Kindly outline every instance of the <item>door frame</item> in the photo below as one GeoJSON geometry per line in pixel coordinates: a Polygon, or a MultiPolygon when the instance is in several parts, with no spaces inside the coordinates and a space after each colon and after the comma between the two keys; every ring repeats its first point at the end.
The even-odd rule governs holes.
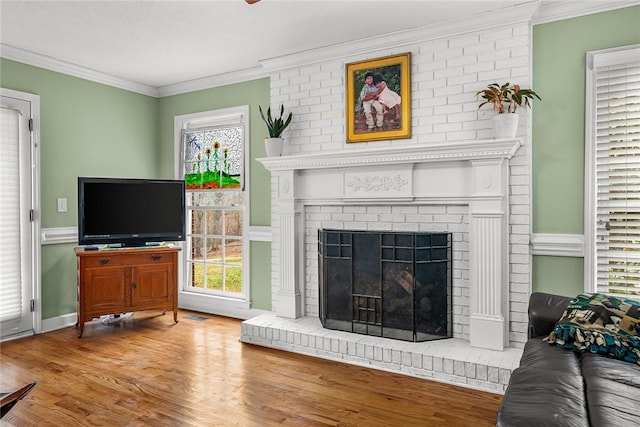
{"type": "MultiPolygon", "coordinates": [[[[31,222],[31,265],[27,267],[31,273],[32,298],[35,302],[34,306],[33,317],[33,330],[34,334],[40,334],[42,330],[41,274],[41,231],[40,186],[40,96],[38,95],[14,90],[10,89],[0,88],[0,96],[30,103],[30,113],[32,121],[32,128],[30,134],[30,139],[31,161],[32,166],[31,173],[31,208],[33,211],[33,218],[31,222]]],[[[15,339],[31,335],[31,333],[14,335],[6,340],[15,339]]]]}

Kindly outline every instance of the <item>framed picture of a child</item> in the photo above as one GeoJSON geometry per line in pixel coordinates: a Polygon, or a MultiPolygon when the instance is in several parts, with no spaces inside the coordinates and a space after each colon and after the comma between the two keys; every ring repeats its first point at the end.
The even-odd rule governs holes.
{"type": "Polygon", "coordinates": [[[411,134],[410,65],[410,52],[396,55],[346,64],[346,103],[347,143],[410,138],[411,134]]]}

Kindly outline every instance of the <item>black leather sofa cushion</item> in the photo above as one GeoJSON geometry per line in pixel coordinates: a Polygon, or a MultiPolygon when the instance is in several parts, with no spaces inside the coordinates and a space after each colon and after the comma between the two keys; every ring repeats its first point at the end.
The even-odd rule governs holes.
{"type": "Polygon", "coordinates": [[[546,370],[535,367],[519,367],[512,373],[508,390],[504,397],[497,419],[497,426],[502,427],[579,427],[588,426],[588,420],[583,381],[581,376],[572,373],[564,374],[557,370],[546,370]]]}
{"type": "Polygon", "coordinates": [[[588,420],[584,386],[581,375],[580,362],[577,354],[558,347],[551,346],[540,338],[527,341],[520,363],[520,367],[513,371],[508,388],[508,393],[505,394],[497,419],[497,426],[503,427],[572,426],[588,426],[588,420]]]}
{"type": "Polygon", "coordinates": [[[640,426],[640,366],[629,362],[622,362],[599,355],[586,353],[582,355],[581,362],[590,421],[592,426],[612,427],[621,426],[640,426]]]}
{"type": "Polygon", "coordinates": [[[520,360],[520,367],[528,367],[548,371],[557,371],[576,376],[581,376],[579,354],[556,346],[553,346],[543,341],[542,338],[529,339],[525,346],[522,356],[520,360]]]}

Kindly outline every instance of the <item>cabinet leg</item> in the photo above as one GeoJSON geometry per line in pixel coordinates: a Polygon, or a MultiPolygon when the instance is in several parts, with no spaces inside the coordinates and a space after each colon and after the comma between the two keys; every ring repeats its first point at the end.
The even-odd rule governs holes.
{"type": "Polygon", "coordinates": [[[77,326],[79,329],[78,334],[78,338],[82,338],[84,329],[84,322],[79,322],[78,321],[77,326]]]}
{"type": "Polygon", "coordinates": [[[177,323],[178,323],[177,314],[178,316],[177,310],[175,310],[173,311],[174,315],[174,322],[177,323]]]}

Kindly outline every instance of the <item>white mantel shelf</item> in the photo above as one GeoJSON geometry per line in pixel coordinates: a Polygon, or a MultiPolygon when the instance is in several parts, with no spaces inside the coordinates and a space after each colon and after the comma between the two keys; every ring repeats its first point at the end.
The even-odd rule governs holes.
{"type": "Polygon", "coordinates": [[[304,251],[305,219],[303,213],[307,205],[349,205],[448,204],[468,206],[469,220],[469,334],[471,346],[501,351],[509,346],[509,162],[524,143],[517,139],[460,141],[425,145],[421,144],[370,148],[349,148],[344,150],[258,159],[272,174],[273,263],[272,270],[278,272],[271,287],[276,291],[275,310],[277,316],[293,319],[305,316],[304,293],[305,275],[318,273],[305,271],[304,251]]]}
{"type": "Polygon", "coordinates": [[[326,151],[307,154],[256,159],[269,171],[276,171],[366,166],[380,164],[386,165],[429,162],[492,159],[511,159],[523,144],[521,140],[517,139],[460,141],[426,145],[422,144],[394,147],[349,149],[334,151],[326,151]]]}

